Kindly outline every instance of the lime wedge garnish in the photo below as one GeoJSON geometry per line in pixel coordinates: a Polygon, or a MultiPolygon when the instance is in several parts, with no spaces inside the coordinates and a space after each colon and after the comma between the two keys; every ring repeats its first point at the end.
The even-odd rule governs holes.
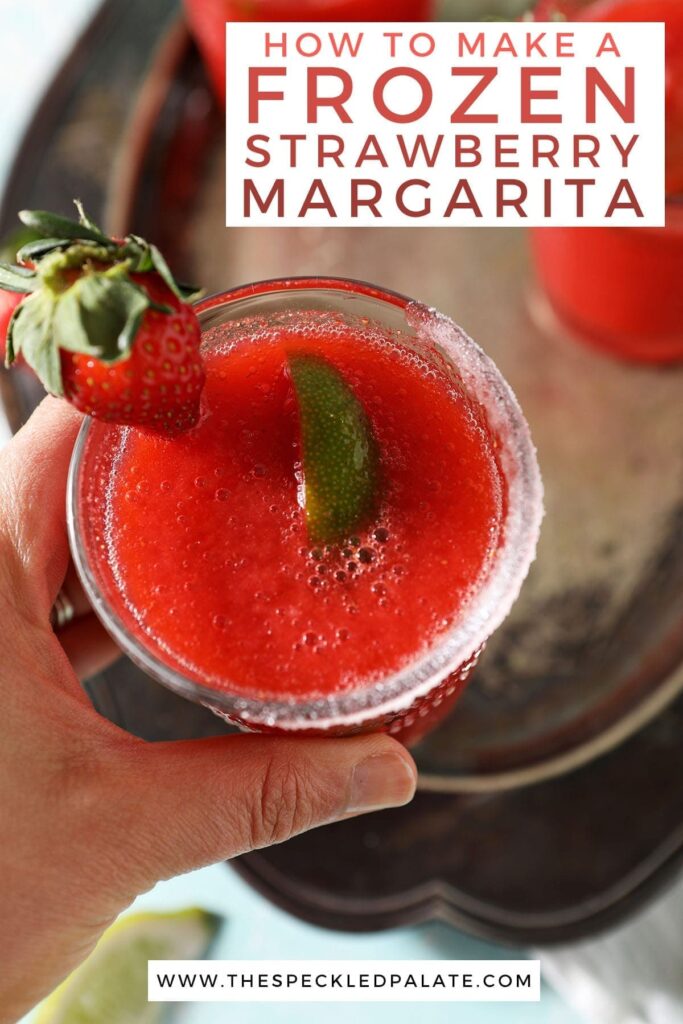
{"type": "Polygon", "coordinates": [[[104,934],[91,954],[55,991],[41,1006],[35,1024],[156,1024],[161,1020],[166,1004],[147,1002],[147,967],[149,959],[200,959],[205,952],[220,926],[220,918],[198,908],[172,913],[140,913],[123,917],[104,934]]]}
{"type": "Polygon", "coordinates": [[[342,540],[359,527],[372,511],[377,499],[379,472],[378,449],[371,425],[363,406],[337,369],[321,357],[307,354],[289,356],[288,365],[298,407],[301,450],[300,463],[301,503],[305,511],[309,539],[316,543],[334,543],[342,540]]]}

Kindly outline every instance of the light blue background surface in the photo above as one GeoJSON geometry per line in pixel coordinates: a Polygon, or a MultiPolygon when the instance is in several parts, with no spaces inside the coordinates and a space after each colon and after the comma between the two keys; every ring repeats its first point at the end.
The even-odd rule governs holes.
{"type": "MultiPolygon", "coordinates": [[[[136,908],[170,909],[198,905],[223,915],[227,921],[211,956],[228,959],[306,958],[327,959],[493,959],[521,955],[468,938],[441,924],[360,937],[325,931],[304,924],[272,907],[222,864],[162,884],[137,902],[136,908]]],[[[97,4],[97,0],[0,0],[3,27],[0,36],[0,91],[12,101],[3,103],[0,137],[0,190],[5,180],[16,145],[34,107],[69,44],[97,4]]],[[[180,1008],[176,1019],[183,1024],[215,1024],[238,1020],[242,1024],[318,1024],[322,1015],[328,1024],[340,1024],[352,1017],[356,1024],[385,1021],[395,1024],[413,1024],[416,1014],[424,1013],[433,1024],[458,1021],[462,1024],[578,1024],[578,1019],[549,988],[544,987],[541,1004],[443,1004],[420,1009],[414,1004],[376,1005],[268,1005],[242,1004],[237,1007],[204,1004],[180,1008]]]]}
{"type": "MultiPolygon", "coordinates": [[[[165,909],[193,902],[227,916],[226,924],[210,955],[220,959],[302,958],[329,959],[493,959],[518,958],[523,954],[469,938],[444,925],[436,924],[362,936],[356,936],[323,930],[307,925],[276,909],[256,894],[228,869],[220,865],[161,884],[137,902],[140,907],[165,909]]],[[[229,1020],[245,1024],[318,1024],[323,1016],[326,1024],[347,1024],[350,1018],[357,1024],[414,1024],[417,1013],[436,1024],[577,1024],[578,1019],[551,990],[544,986],[540,1004],[434,1004],[419,1006],[415,1004],[365,1005],[241,1004],[237,1007],[206,1004],[184,1007],[179,1019],[184,1024],[224,1024],[229,1020]]]]}

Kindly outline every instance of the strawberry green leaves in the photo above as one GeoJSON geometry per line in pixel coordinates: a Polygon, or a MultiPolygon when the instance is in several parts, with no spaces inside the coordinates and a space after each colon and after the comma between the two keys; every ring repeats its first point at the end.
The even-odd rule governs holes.
{"type": "MultiPolygon", "coordinates": [[[[75,201],[80,219],[74,220],[45,211],[21,211],[19,217],[30,235],[17,254],[18,263],[39,263],[48,257],[53,257],[48,270],[55,275],[70,269],[78,269],[90,263],[125,263],[130,274],[156,271],[177,298],[190,302],[202,293],[192,286],[177,283],[160,250],[139,236],[131,234],[122,240],[111,239],[88,217],[79,201],[75,201]]],[[[55,285],[54,278],[49,284],[55,285]]]]}
{"type": "Polygon", "coordinates": [[[9,365],[20,352],[50,393],[63,394],[59,350],[89,355],[108,363],[129,356],[146,310],[153,308],[171,314],[170,308],[153,304],[145,290],[130,275],[156,272],[175,296],[184,302],[189,291],[177,284],[163,256],[156,247],[133,235],[121,241],[110,238],[90,219],[77,200],[78,221],[45,211],[20,211],[19,218],[30,235],[17,253],[18,265],[0,263],[0,288],[33,296],[18,307],[9,327],[7,342],[7,361],[9,365]]]}
{"type": "Polygon", "coordinates": [[[95,354],[97,358],[106,362],[112,362],[128,356],[144,314],[153,305],[144,290],[122,275],[109,271],[92,273],[77,280],[60,298],[54,318],[54,336],[58,347],[67,351],[95,354]]]}
{"type": "Polygon", "coordinates": [[[379,462],[377,445],[370,422],[362,405],[337,369],[321,357],[301,354],[289,356],[288,367],[298,407],[300,439],[300,501],[305,511],[309,539],[315,543],[339,543],[360,526],[372,512],[378,498],[379,482],[379,462]]]}
{"type": "Polygon", "coordinates": [[[28,294],[39,287],[35,272],[29,268],[20,266],[16,266],[4,263],[0,263],[0,288],[17,293],[24,294],[28,294]]]}
{"type": "Polygon", "coordinates": [[[90,240],[102,245],[116,246],[115,242],[109,238],[87,218],[79,204],[77,204],[80,210],[80,219],[76,221],[45,211],[20,211],[19,218],[24,225],[32,230],[41,238],[46,239],[50,238],[64,240],[90,240]]]}

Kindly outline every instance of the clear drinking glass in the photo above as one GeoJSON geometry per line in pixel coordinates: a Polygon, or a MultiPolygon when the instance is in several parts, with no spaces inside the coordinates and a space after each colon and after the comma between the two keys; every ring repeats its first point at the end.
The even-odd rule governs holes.
{"type": "Polygon", "coordinates": [[[548,305],[534,305],[543,321],[548,311],[578,339],[615,356],[640,362],[665,363],[683,361],[683,198],[671,198],[666,205],[666,226],[662,228],[537,228],[531,230],[531,246],[537,281],[548,305]]]}
{"type": "Polygon", "coordinates": [[[68,489],[68,525],[73,558],[93,608],[123,651],[144,671],[170,689],[248,730],[333,734],[384,729],[411,743],[440,720],[461,692],[485,642],[510,611],[534,556],[542,513],[542,487],[535,452],[525,419],[511,390],[492,361],[451,320],[403,296],[364,283],[340,279],[300,278],[252,284],[204,299],[196,307],[203,331],[250,317],[267,322],[284,314],[336,314],[351,325],[373,323],[442,373],[448,373],[478,407],[498,445],[496,455],[506,490],[499,545],[484,576],[475,582],[473,595],[455,624],[435,644],[403,668],[378,681],[330,696],[256,700],[225,688],[215,689],[181,668],[141,630],[123,601],[107,551],[106,493],[116,471],[116,445],[112,443],[112,428],[95,420],[85,421],[75,446],[68,489]]]}
{"type": "Polygon", "coordinates": [[[666,208],[665,227],[536,228],[531,230],[531,247],[539,289],[534,297],[533,311],[551,333],[562,327],[575,338],[622,359],[656,364],[683,361],[683,128],[683,2],[675,0],[537,0],[534,13],[537,21],[559,16],[578,21],[613,22],[663,22],[665,26],[666,208]]]}

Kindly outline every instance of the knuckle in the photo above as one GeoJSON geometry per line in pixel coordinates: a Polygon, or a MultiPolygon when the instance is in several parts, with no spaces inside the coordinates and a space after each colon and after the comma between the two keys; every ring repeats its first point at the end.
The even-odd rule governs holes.
{"type": "Polygon", "coordinates": [[[253,794],[249,809],[249,837],[252,848],[258,848],[282,842],[309,826],[312,818],[312,803],[311,794],[298,769],[288,761],[270,760],[266,766],[253,794]]]}

